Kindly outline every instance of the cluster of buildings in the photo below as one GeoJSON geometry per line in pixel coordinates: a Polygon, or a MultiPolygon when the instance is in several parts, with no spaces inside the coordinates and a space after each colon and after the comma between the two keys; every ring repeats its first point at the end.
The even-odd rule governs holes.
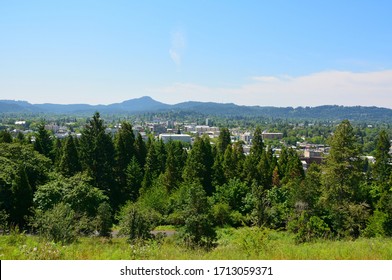
{"type": "MultiPolygon", "coordinates": [[[[133,124],[133,131],[135,135],[140,134],[146,141],[151,134],[166,143],[171,140],[177,140],[188,144],[192,144],[196,136],[208,135],[211,139],[219,137],[220,132],[220,128],[215,126],[210,126],[207,118],[205,125],[178,123],[170,121],[154,121],[149,123],[133,124]]],[[[315,163],[319,164],[323,162],[325,155],[329,153],[329,146],[321,144],[315,144],[304,142],[297,142],[297,145],[292,147],[298,151],[304,170],[306,170],[310,164],[315,163]]],[[[75,133],[72,127],[76,124],[72,123],[63,125],[59,125],[53,123],[45,125],[45,129],[50,130],[56,138],[62,139],[70,135],[80,137],[81,133],[75,133]]],[[[248,154],[252,145],[253,132],[249,131],[242,131],[234,128],[231,132],[231,138],[232,142],[241,141],[243,145],[244,154],[248,154]]],[[[283,133],[263,131],[261,136],[265,140],[274,140],[283,141],[283,133]]],[[[112,127],[106,128],[106,133],[115,135],[121,127],[121,123],[112,127]]],[[[28,129],[14,129],[13,133],[21,132],[25,134],[30,133],[34,132],[28,129]]],[[[26,121],[16,121],[15,125],[22,128],[26,125],[26,121]]],[[[368,156],[364,156],[370,163],[374,163],[374,157],[368,156]]],[[[274,149],[278,157],[280,149],[274,149]]],[[[390,152],[392,156],[392,146],[390,152]]]]}

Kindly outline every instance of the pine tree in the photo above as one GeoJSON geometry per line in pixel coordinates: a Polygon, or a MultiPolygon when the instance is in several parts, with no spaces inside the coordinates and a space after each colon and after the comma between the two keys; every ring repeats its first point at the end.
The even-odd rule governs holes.
{"type": "Polygon", "coordinates": [[[151,187],[154,180],[160,175],[161,167],[158,157],[156,145],[156,141],[152,141],[149,146],[148,155],[147,153],[146,162],[144,168],[144,176],[142,184],[143,189],[146,190],[150,187],[151,187]]]}
{"type": "Polygon", "coordinates": [[[196,138],[192,148],[189,153],[184,169],[183,176],[184,181],[188,183],[195,182],[199,182],[204,188],[207,194],[211,195],[213,191],[212,180],[212,168],[214,161],[212,154],[211,146],[208,138],[196,138]]]}
{"type": "Polygon", "coordinates": [[[183,149],[182,145],[180,141],[169,141],[166,145],[167,156],[166,160],[165,169],[163,180],[167,190],[169,193],[178,187],[182,180],[182,168],[185,162],[182,157],[183,155],[183,149]]]}
{"type": "Polygon", "coordinates": [[[252,140],[252,144],[249,155],[245,158],[243,167],[243,171],[242,178],[247,182],[249,186],[254,182],[259,183],[260,179],[260,175],[259,171],[257,167],[259,165],[262,155],[264,151],[264,144],[263,142],[261,128],[257,127],[254,133],[252,140]]]}
{"type": "Polygon", "coordinates": [[[54,165],[57,169],[59,165],[62,157],[63,148],[62,145],[62,141],[58,138],[57,137],[53,146],[53,150],[52,153],[54,157],[54,165]]]}
{"type": "Polygon", "coordinates": [[[326,159],[326,163],[323,169],[322,188],[322,202],[324,209],[328,212],[329,226],[334,234],[338,236],[345,236],[358,237],[366,226],[367,220],[369,213],[368,205],[364,201],[360,187],[362,179],[362,162],[359,156],[360,151],[354,131],[349,121],[345,120],[337,128],[333,136],[329,141],[330,145],[330,152],[326,159]]]}
{"type": "Polygon", "coordinates": [[[119,187],[122,192],[122,189],[126,188],[127,183],[126,170],[129,164],[132,159],[136,154],[135,149],[135,137],[132,128],[131,124],[126,122],[121,123],[121,127],[116,135],[115,139],[116,165],[116,170],[118,181],[119,187]]]}
{"type": "Polygon", "coordinates": [[[141,188],[143,179],[143,172],[136,157],[133,157],[127,168],[126,172],[127,182],[127,187],[124,192],[124,189],[123,192],[123,200],[125,201],[129,200],[136,201],[139,196],[139,192],[141,188]]]}
{"type": "Polygon", "coordinates": [[[73,136],[69,135],[66,139],[63,148],[62,154],[58,168],[60,173],[67,177],[71,177],[75,175],[77,173],[82,171],[82,169],[79,157],[78,152],[75,145],[73,136]]]}
{"type": "Polygon", "coordinates": [[[227,146],[231,144],[230,131],[226,128],[221,128],[217,143],[218,153],[219,153],[223,155],[225,153],[227,146]]]}
{"type": "Polygon", "coordinates": [[[375,180],[379,183],[383,184],[387,183],[389,178],[391,174],[391,157],[389,153],[390,149],[390,142],[389,137],[386,131],[382,130],[379,134],[376,143],[375,156],[376,162],[373,167],[373,176],[375,180]]]}
{"type": "Polygon", "coordinates": [[[105,130],[106,128],[98,112],[96,112],[93,117],[82,131],[82,135],[80,139],[80,158],[82,162],[82,165],[92,179],[94,186],[104,191],[106,195],[108,195],[111,201],[111,206],[113,209],[117,209],[119,197],[119,191],[114,179],[114,171],[115,167],[114,160],[115,151],[112,139],[110,135],[106,134],[105,130]]]}
{"type": "Polygon", "coordinates": [[[4,130],[0,131],[0,143],[12,143],[13,139],[12,140],[12,136],[7,130],[4,130]]]}
{"type": "Polygon", "coordinates": [[[16,177],[12,185],[13,203],[13,208],[10,215],[11,221],[17,225],[21,228],[24,228],[26,225],[26,219],[30,214],[30,208],[33,204],[33,192],[28,180],[24,167],[20,166],[16,177]]]}
{"type": "Polygon", "coordinates": [[[38,126],[38,131],[35,135],[34,149],[40,153],[53,160],[53,153],[52,155],[53,147],[53,143],[49,133],[45,128],[44,124],[42,124],[38,126]]]}
{"type": "Polygon", "coordinates": [[[144,142],[142,137],[140,133],[138,133],[134,146],[135,146],[135,151],[136,157],[140,166],[144,167],[146,159],[147,154],[147,150],[146,143],[144,142]]]}
{"type": "Polygon", "coordinates": [[[330,140],[330,152],[326,159],[326,162],[324,170],[324,185],[326,197],[333,202],[339,203],[345,201],[354,201],[358,199],[359,184],[361,180],[361,176],[362,172],[361,167],[360,151],[353,128],[348,120],[344,120],[337,128],[334,134],[330,140]]]}

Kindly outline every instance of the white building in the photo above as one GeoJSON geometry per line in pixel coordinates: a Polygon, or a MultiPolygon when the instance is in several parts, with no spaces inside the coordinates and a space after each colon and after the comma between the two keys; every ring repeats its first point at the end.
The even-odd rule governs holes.
{"type": "Polygon", "coordinates": [[[181,141],[187,143],[191,143],[191,136],[186,134],[160,134],[159,137],[159,139],[163,140],[164,143],[166,143],[170,141],[171,140],[176,141],[181,141]]]}

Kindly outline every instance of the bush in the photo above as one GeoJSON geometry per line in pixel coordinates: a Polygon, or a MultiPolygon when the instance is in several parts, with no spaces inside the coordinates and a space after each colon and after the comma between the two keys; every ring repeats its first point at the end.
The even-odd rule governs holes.
{"type": "Polygon", "coordinates": [[[8,222],[9,214],[7,214],[5,210],[1,210],[0,213],[0,232],[3,234],[5,234],[8,229],[8,222]]]}
{"type": "Polygon", "coordinates": [[[385,236],[385,232],[384,227],[388,215],[378,210],[377,209],[369,219],[366,229],[362,232],[365,237],[380,237],[385,236]]]}
{"type": "Polygon", "coordinates": [[[321,238],[326,238],[330,236],[331,231],[327,224],[323,220],[317,216],[310,216],[307,212],[303,212],[296,220],[291,221],[289,226],[290,230],[296,233],[296,242],[300,243],[309,242],[321,238]]]}
{"type": "Polygon", "coordinates": [[[140,240],[143,240],[151,238],[151,231],[159,221],[159,214],[154,211],[154,210],[142,207],[140,204],[130,202],[121,208],[120,213],[118,217],[119,221],[120,230],[119,234],[127,236],[130,243],[134,243],[140,240]]]}
{"type": "Polygon", "coordinates": [[[36,229],[39,235],[51,241],[58,242],[65,244],[74,242],[77,238],[80,225],[80,220],[76,216],[74,212],[69,205],[63,203],[59,203],[49,210],[45,211],[40,210],[36,210],[34,219],[32,225],[34,229],[36,229]]]}
{"type": "Polygon", "coordinates": [[[97,214],[95,220],[94,219],[95,227],[96,231],[98,231],[99,235],[105,237],[110,237],[111,235],[111,230],[113,221],[112,216],[112,209],[109,204],[108,202],[104,202],[99,205],[99,206],[97,210],[97,214]]]}
{"type": "Polygon", "coordinates": [[[187,246],[193,247],[198,246],[207,248],[211,248],[213,246],[216,239],[216,233],[213,227],[211,209],[207,199],[206,193],[201,185],[193,183],[188,185],[186,184],[181,187],[185,189],[184,196],[184,202],[182,212],[185,219],[185,223],[180,233],[182,238],[187,246]]]}

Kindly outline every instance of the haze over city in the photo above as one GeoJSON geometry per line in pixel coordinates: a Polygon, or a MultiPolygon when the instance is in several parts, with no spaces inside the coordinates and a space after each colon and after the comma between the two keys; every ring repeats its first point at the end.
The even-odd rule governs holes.
{"type": "Polygon", "coordinates": [[[172,104],[190,100],[220,102],[231,102],[241,105],[282,106],[314,106],[326,104],[375,106],[392,108],[392,20],[390,13],[392,6],[391,1],[339,1],[335,0],[323,2],[305,1],[69,1],[0,1],[0,99],[26,100],[32,103],[68,103],[109,104],[147,95],[159,101],[172,104]]]}

